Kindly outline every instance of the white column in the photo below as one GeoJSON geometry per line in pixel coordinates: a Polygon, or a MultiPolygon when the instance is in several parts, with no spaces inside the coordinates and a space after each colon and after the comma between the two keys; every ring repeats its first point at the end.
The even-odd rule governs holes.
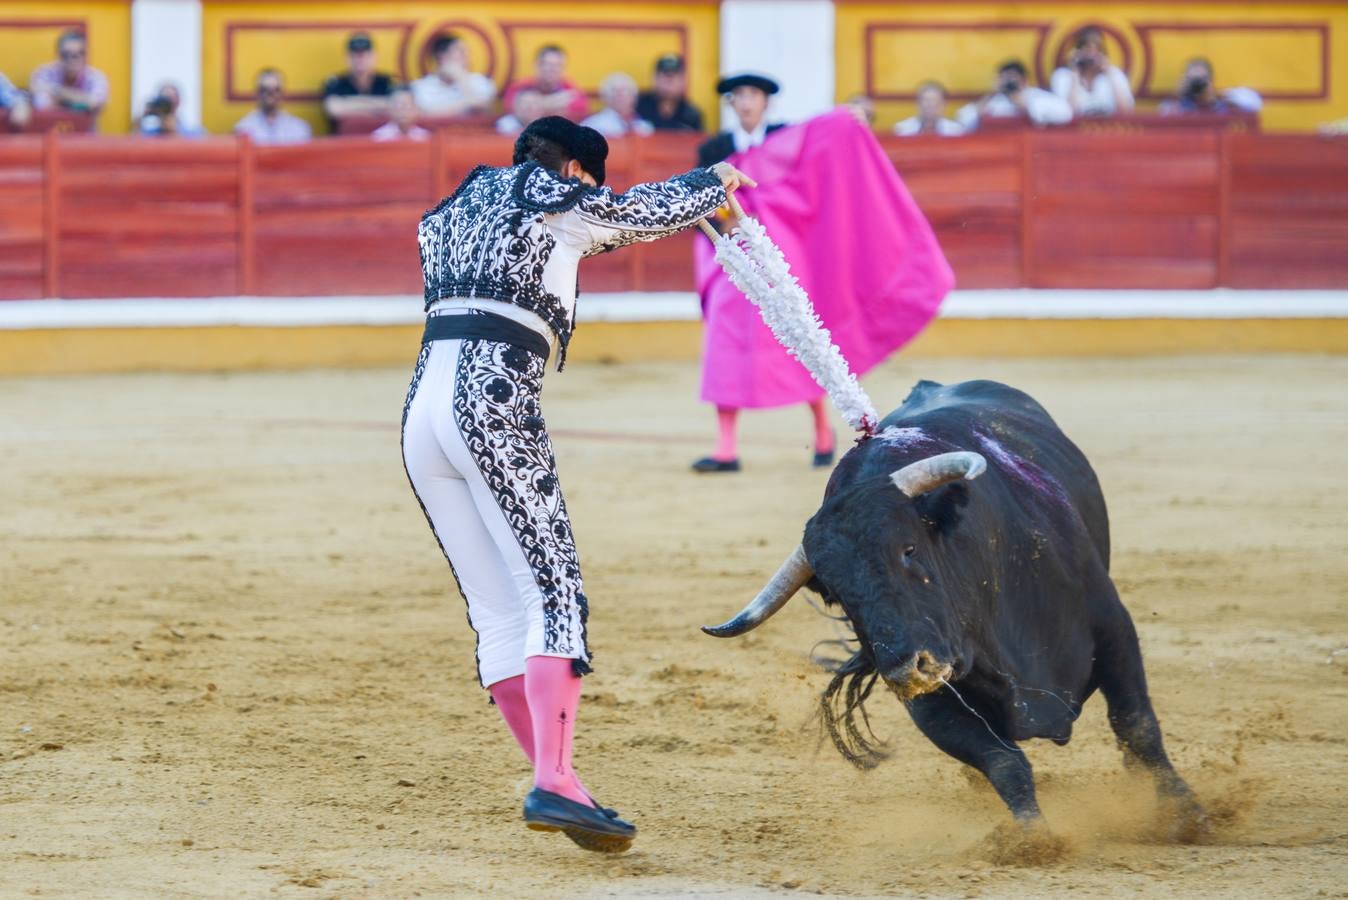
{"type": "Polygon", "coordinates": [[[201,123],[202,15],[200,0],[133,0],[131,7],[132,56],[131,77],[131,114],[133,123],[138,121],[145,104],[163,81],[171,81],[177,85],[181,93],[180,111],[185,121],[195,124],[201,123]]]}
{"type": "MultiPolygon", "coordinates": [[[[769,113],[769,120],[796,122],[828,110],[834,105],[835,12],[832,0],[723,0],[720,9],[722,75],[750,70],[770,76],[780,84],[782,90],[773,100],[769,113]]],[[[722,104],[721,121],[723,126],[732,120],[729,108],[722,104]]]]}

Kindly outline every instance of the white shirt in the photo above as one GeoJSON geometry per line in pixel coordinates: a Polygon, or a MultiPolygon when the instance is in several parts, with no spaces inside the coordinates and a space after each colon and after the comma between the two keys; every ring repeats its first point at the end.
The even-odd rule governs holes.
{"type": "Polygon", "coordinates": [[[584,119],[579,124],[595,129],[607,137],[615,137],[627,134],[648,135],[654,133],[654,126],[649,122],[641,118],[625,119],[615,110],[610,107],[606,107],[584,119]]]}
{"type": "Polygon", "coordinates": [[[458,113],[489,106],[496,93],[496,87],[490,79],[479,73],[467,73],[460,81],[448,83],[435,72],[411,82],[410,87],[415,103],[420,110],[431,114],[458,113]]]}
{"type": "Polygon", "coordinates": [[[1050,86],[1053,93],[1067,101],[1078,115],[1110,115],[1131,110],[1133,103],[1133,96],[1126,76],[1118,67],[1111,67],[1095,75],[1089,86],[1082,86],[1076,72],[1066,67],[1059,68],[1051,75],[1050,86]],[[1116,100],[1116,91],[1127,100],[1125,107],[1119,110],[1116,100]]]}
{"type": "Polygon", "coordinates": [[[373,141],[384,142],[402,140],[425,141],[431,137],[429,130],[414,124],[407,132],[403,132],[395,122],[390,121],[373,131],[370,136],[373,141]]]}
{"type": "Polygon", "coordinates": [[[259,110],[255,109],[236,123],[234,130],[236,134],[246,134],[257,144],[290,144],[307,142],[311,136],[311,128],[307,122],[284,111],[277,111],[273,117],[269,118],[259,110]]]}
{"type": "MultiPolygon", "coordinates": [[[[899,122],[894,126],[893,133],[899,136],[912,136],[923,134],[921,117],[914,116],[899,122]]],[[[943,118],[937,120],[934,133],[940,136],[958,136],[963,134],[965,130],[959,123],[949,119],[943,118]]]]}
{"type": "MultiPolygon", "coordinates": [[[[1025,113],[1034,125],[1063,124],[1072,120],[1072,110],[1067,101],[1053,93],[1034,87],[1026,87],[1021,90],[1025,100],[1025,113]]],[[[1017,117],[1022,111],[1004,94],[998,93],[992,96],[983,114],[989,117],[1017,117]]],[[[980,115],[977,101],[958,110],[957,119],[967,132],[978,128],[980,115]]]]}
{"type": "Polygon", "coordinates": [[[766,116],[752,132],[745,131],[737,119],[730,130],[734,144],[736,152],[741,152],[764,143],[766,136],[767,123],[766,116]]]}

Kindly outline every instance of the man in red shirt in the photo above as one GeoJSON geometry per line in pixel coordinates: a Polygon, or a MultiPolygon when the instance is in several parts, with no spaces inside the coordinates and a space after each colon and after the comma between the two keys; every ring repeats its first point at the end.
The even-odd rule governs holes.
{"type": "Polygon", "coordinates": [[[564,50],[556,45],[547,45],[539,49],[536,58],[536,72],[535,77],[514,82],[503,95],[503,106],[508,111],[513,109],[515,95],[524,90],[537,92],[542,97],[543,107],[540,115],[562,115],[576,122],[588,115],[589,103],[586,95],[566,77],[566,55],[564,50]]]}

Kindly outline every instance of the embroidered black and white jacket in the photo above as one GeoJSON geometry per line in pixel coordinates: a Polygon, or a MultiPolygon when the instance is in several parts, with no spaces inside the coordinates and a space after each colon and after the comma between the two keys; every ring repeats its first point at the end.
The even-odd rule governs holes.
{"type": "Polygon", "coordinates": [[[532,161],[507,168],[476,167],[453,193],[422,217],[418,232],[427,311],[437,300],[484,299],[510,303],[540,317],[559,341],[559,368],[573,329],[579,259],[635,242],[656,240],[693,225],[727,201],[720,178],[702,167],[662,182],[639,184],[620,194],[561,177],[532,161]]]}

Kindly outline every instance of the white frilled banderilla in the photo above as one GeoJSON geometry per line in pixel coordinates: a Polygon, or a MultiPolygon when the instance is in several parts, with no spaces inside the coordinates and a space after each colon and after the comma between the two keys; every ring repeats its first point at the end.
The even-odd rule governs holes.
{"type": "Polygon", "coordinates": [[[852,427],[867,437],[873,434],[879,421],[877,412],[814,309],[808,295],[793,275],[782,253],[756,219],[747,215],[732,194],[729,203],[738,223],[727,233],[719,234],[704,220],[699,225],[715,245],[715,257],[731,281],[758,309],[764,322],[789,354],[800,361],[852,427]]]}

